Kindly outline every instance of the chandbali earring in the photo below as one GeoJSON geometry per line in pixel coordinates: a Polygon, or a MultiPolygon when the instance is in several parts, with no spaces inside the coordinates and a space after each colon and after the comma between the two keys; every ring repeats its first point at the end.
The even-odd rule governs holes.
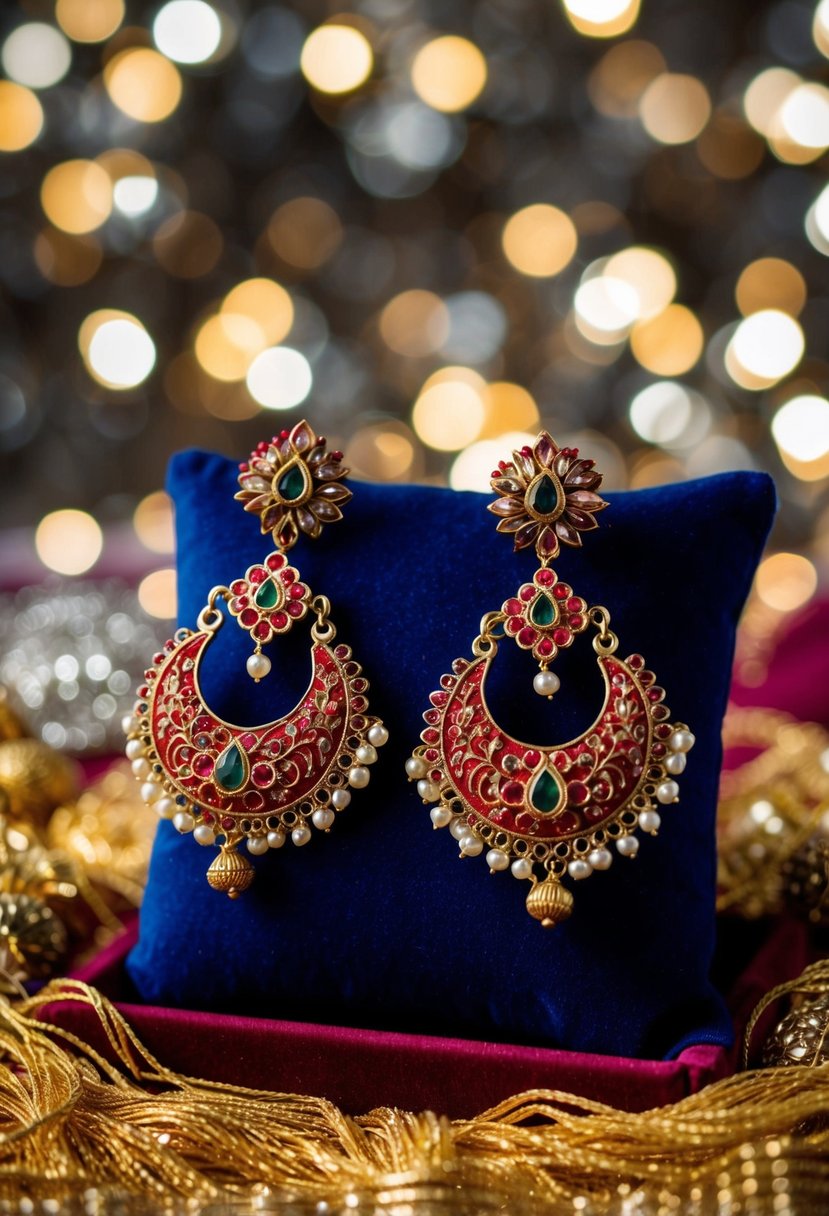
{"type": "Polygon", "coordinates": [[[602,479],[592,460],[581,459],[577,449],[559,448],[545,431],[531,447],[526,445],[492,474],[491,485],[498,498],[487,508],[499,517],[497,531],[513,535],[515,551],[533,546],[541,565],[496,612],[486,614],[472,646],[473,659],[457,658],[430,699],[421,740],[405,767],[425,803],[436,803],[429,814],[436,829],[448,826],[464,857],[485,853],[490,872],[507,870],[532,884],[526,902],[528,913],[548,928],[570,917],[574,898],[561,879],[581,880],[613,863],[612,844],[622,856],[635,857],[639,847],[635,827],[655,836],[661,824],[658,808],[678,802],[677,776],[682,773],[695,738],[684,723],[671,723],[664,692],[640,654],[618,658],[618,639],[610,628],[610,614],[604,606],[589,607],[550,566],[562,543],[580,548],[582,533],[597,528],[596,513],[609,505],[597,494],[602,479]],[[548,699],[559,690],[560,680],[551,667],[557,654],[592,625],[593,645],[605,687],[604,703],[595,722],[579,737],[544,748],[523,743],[507,735],[492,718],[483,691],[500,639],[511,638],[540,662],[532,687],[548,699]]]}
{"type": "Polygon", "coordinates": [[[304,421],[259,446],[240,467],[238,499],[247,511],[260,517],[262,534],[271,534],[276,548],[229,586],[213,587],[194,631],[182,627],[153,659],[131,716],[125,722],[128,753],[145,801],[182,833],[192,833],[200,845],[221,847],[206,874],[211,887],[236,899],[254,880],[254,866],[238,849],[245,840],[249,854],[260,855],[282,846],[288,837],[299,847],[311,840],[312,826],[325,832],[351,800],[351,789],[366,787],[378,748],[389,738],[382,721],[368,714],[368,684],[347,645],[336,644],[328,598],[314,594],[285,556],[302,534],[317,538],[324,524],[342,519],[341,508],[353,495],[341,482],[346,473],[340,452],[328,452],[323,439],[304,421]],[[241,727],[224,722],[204,702],[199,680],[201,658],[223,621],[220,600],[255,644],[246,671],[257,683],[270,673],[271,661],[261,648],[275,636],[285,634],[310,611],[316,618],[311,627],[313,678],[300,703],[285,716],[261,726],[241,727]]]}

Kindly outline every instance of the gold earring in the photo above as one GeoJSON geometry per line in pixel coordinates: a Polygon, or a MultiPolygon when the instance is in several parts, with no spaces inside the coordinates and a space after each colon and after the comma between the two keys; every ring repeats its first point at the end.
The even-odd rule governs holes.
{"type": "Polygon", "coordinates": [[[461,857],[485,854],[491,872],[507,870],[532,884],[526,902],[528,913],[549,928],[570,916],[574,898],[561,879],[581,880],[612,865],[612,844],[622,856],[634,857],[640,846],[634,828],[655,836],[661,824],[659,808],[678,802],[678,777],[695,738],[684,723],[670,723],[663,690],[641,656],[617,657],[618,639],[610,628],[610,614],[603,605],[589,606],[550,566],[562,543],[580,548],[583,533],[597,527],[595,515],[609,504],[598,495],[602,475],[574,449],[561,448],[543,431],[532,447],[524,446],[492,474],[491,485],[498,498],[487,508],[499,517],[498,531],[513,535],[515,551],[533,546],[541,566],[497,611],[485,614],[470,659],[458,658],[431,696],[419,745],[405,766],[425,803],[435,803],[430,813],[434,828],[448,827],[459,845],[461,857]],[[506,734],[493,719],[485,699],[485,682],[502,639],[511,638],[540,662],[532,684],[537,694],[550,698],[559,690],[559,678],[550,668],[558,653],[592,625],[593,645],[606,690],[596,722],[575,739],[542,747],[522,743],[506,734]]]}
{"type": "Polygon", "coordinates": [[[249,854],[260,855],[281,847],[289,836],[297,847],[309,842],[313,827],[326,832],[351,799],[351,790],[366,787],[378,748],[389,739],[385,725],[368,713],[368,684],[347,645],[336,644],[329,599],[314,594],[285,556],[302,534],[317,538],[324,524],[337,521],[352,492],[341,483],[346,473],[340,452],[330,452],[306,421],[259,446],[240,467],[238,501],[260,518],[262,534],[271,534],[277,548],[230,585],[213,587],[194,631],[182,627],[154,658],[127,726],[127,752],[146,802],[184,834],[191,832],[200,845],[220,844],[220,850],[207,871],[209,885],[234,899],[252,884],[255,869],[238,847],[245,840],[249,854]],[[220,718],[205,704],[198,679],[202,657],[223,621],[220,600],[255,643],[246,670],[257,683],[269,674],[272,662],[261,650],[275,635],[283,635],[310,612],[316,617],[311,627],[313,678],[300,703],[285,716],[255,728],[235,726],[220,718]]]}

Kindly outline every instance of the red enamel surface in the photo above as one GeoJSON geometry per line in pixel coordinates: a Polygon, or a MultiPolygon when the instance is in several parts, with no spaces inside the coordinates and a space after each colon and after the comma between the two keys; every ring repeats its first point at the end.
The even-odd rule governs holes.
{"type": "Polygon", "coordinates": [[[457,793],[479,816],[507,830],[538,840],[555,840],[589,832],[614,817],[645,781],[645,761],[653,734],[650,704],[634,672],[616,656],[600,656],[597,660],[607,682],[605,701],[597,721],[580,737],[550,748],[530,748],[504,734],[491,718],[485,705],[483,687],[491,658],[474,660],[461,675],[442,710],[439,730],[431,728],[421,736],[439,744],[445,773],[457,793]],[[537,772],[551,761],[566,786],[567,798],[557,813],[544,815],[535,811],[529,802],[529,788],[537,772]]]}
{"type": "Polygon", "coordinates": [[[312,647],[314,672],[310,687],[300,703],[286,716],[258,728],[234,727],[222,722],[202,703],[197,683],[198,662],[211,636],[196,632],[176,647],[161,667],[150,704],[151,728],[154,745],[168,782],[189,798],[223,812],[222,827],[229,831],[235,824],[234,816],[244,816],[259,808],[265,813],[284,810],[310,795],[327,773],[333,769],[349,728],[348,690],[342,666],[329,647],[318,644],[312,647]],[[252,779],[232,795],[212,783],[213,764],[233,737],[248,754],[252,779]],[[181,759],[196,746],[199,751],[188,776],[181,759]],[[274,774],[273,784],[261,794],[252,786],[264,786],[274,774]],[[189,671],[184,668],[189,659],[194,664],[189,671]]]}

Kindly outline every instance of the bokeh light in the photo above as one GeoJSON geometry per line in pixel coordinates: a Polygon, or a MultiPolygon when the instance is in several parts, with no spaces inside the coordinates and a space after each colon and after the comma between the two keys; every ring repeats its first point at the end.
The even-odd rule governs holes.
{"type": "Polygon", "coordinates": [[[726,354],[726,367],[733,379],[743,387],[750,389],[769,387],[794,370],[804,354],[805,342],[802,329],[795,319],[777,309],[765,309],[752,314],[739,324],[728,346],[726,354]]]}
{"type": "Polygon", "coordinates": [[[58,228],[71,234],[81,234],[90,232],[101,226],[109,217],[112,207],[112,183],[106,171],[94,161],[80,159],[62,162],[48,171],[42,181],[40,194],[41,204],[47,217],[58,228]]]}
{"type": "Polygon", "coordinates": [[[767,137],[772,134],[777,117],[786,99],[801,82],[800,76],[789,68],[773,67],[760,72],[752,81],[746,90],[743,100],[744,111],[749,122],[759,133],[767,137]]]}
{"type": "Polygon", "coordinates": [[[221,232],[217,224],[209,215],[193,210],[184,210],[175,213],[159,225],[154,234],[152,242],[153,252],[161,267],[174,277],[184,279],[195,279],[208,274],[213,270],[222,254],[224,244],[221,232]]]}
{"type": "Polygon", "coordinates": [[[134,388],[147,378],[155,367],[156,351],[152,338],[138,318],[124,311],[103,309],[89,315],[79,330],[78,345],[89,374],[104,387],[119,390],[134,388]]]}
{"type": "Polygon", "coordinates": [[[396,295],[382,310],[379,321],[380,332],[385,343],[395,353],[413,358],[425,357],[438,351],[449,336],[449,311],[443,301],[433,292],[417,289],[413,289],[396,295]]]}
{"type": "Polygon", "coordinates": [[[165,491],[159,490],[146,495],[136,506],[133,516],[133,525],[137,536],[144,547],[154,553],[169,554],[173,552],[175,543],[173,510],[172,501],[165,491]]]}
{"type": "Polygon", "coordinates": [[[29,88],[13,82],[0,80],[0,152],[15,152],[27,147],[35,141],[43,128],[44,118],[42,107],[37,97],[29,88]]]}
{"type": "Polygon", "coordinates": [[[103,534],[97,521],[87,512],[73,509],[64,509],[48,513],[38,524],[35,534],[35,548],[40,561],[50,570],[63,575],[72,576],[83,574],[94,566],[101,554],[103,547],[103,534]]]}
{"type": "Polygon", "coordinates": [[[564,0],[565,13],[573,26],[578,32],[592,37],[609,38],[625,33],[634,25],[639,14],[640,0],[564,0]]]}
{"type": "Polygon", "coordinates": [[[262,346],[278,344],[290,331],[294,318],[294,306],[290,294],[279,284],[273,280],[259,277],[242,281],[227,293],[221,307],[221,313],[244,318],[255,324],[263,336],[262,346]]]}
{"type": "Polygon", "coordinates": [[[684,385],[671,381],[659,381],[641,390],[631,400],[629,411],[631,425],[640,437],[650,443],[669,446],[681,437],[691,422],[693,410],[691,397],[684,385]]]}
{"type": "Polygon", "coordinates": [[[660,313],[649,320],[637,323],[632,329],[630,339],[632,352],[639,363],[649,371],[662,376],[674,376],[686,373],[700,360],[704,345],[704,336],[701,324],[695,314],[686,306],[679,304],[671,304],[660,313]]]}
{"type": "Polygon", "coordinates": [[[497,467],[499,460],[505,459],[511,451],[533,443],[537,436],[529,431],[503,432],[497,440],[485,439],[472,443],[455,458],[449,474],[449,482],[452,489],[491,492],[490,481],[493,469],[497,467]]]}
{"type": "Polygon", "coordinates": [[[829,186],[826,186],[808,210],[804,225],[807,236],[814,248],[824,255],[829,257],[829,186]]]}
{"type": "Polygon", "coordinates": [[[736,284],[735,295],[738,308],[744,316],[766,309],[777,309],[795,317],[803,310],[807,296],[807,288],[803,276],[795,266],[781,258],[766,257],[755,260],[743,269],[736,284]]]}
{"type": "Polygon", "coordinates": [[[539,413],[537,403],[529,391],[517,383],[505,381],[497,381],[486,385],[483,391],[483,400],[485,408],[485,419],[480,434],[482,439],[499,436],[516,430],[529,431],[539,423],[539,413]]]}
{"type": "Polygon", "coordinates": [[[209,375],[218,380],[230,382],[244,380],[254,358],[268,346],[268,340],[262,327],[252,318],[241,313],[222,311],[221,313],[207,318],[200,327],[197,333],[194,346],[196,357],[200,365],[209,375]]]}
{"type": "Polygon", "coordinates": [[[415,432],[426,445],[440,451],[456,451],[467,446],[479,437],[485,423],[486,413],[482,390],[469,377],[446,370],[444,378],[429,378],[414,404],[412,419],[415,432]]]}
{"type": "Polygon", "coordinates": [[[677,285],[674,270],[667,258],[655,249],[643,247],[630,247],[610,257],[605,264],[602,273],[609,278],[624,281],[634,289],[638,299],[637,316],[640,321],[655,317],[664,311],[673,299],[677,285]]]}
{"type": "Polygon", "coordinates": [[[265,408],[279,410],[291,408],[302,403],[311,391],[313,376],[309,362],[301,352],[286,346],[275,346],[262,351],[252,362],[247,373],[246,380],[248,391],[255,401],[265,408]]]}
{"type": "Polygon", "coordinates": [[[486,60],[478,47],[466,38],[453,35],[446,35],[434,39],[419,49],[412,63],[411,70],[412,86],[422,101],[436,110],[446,113],[454,113],[465,109],[477,99],[483,90],[487,79],[486,60]]]}
{"type": "Polygon", "coordinates": [[[74,41],[82,43],[95,43],[105,41],[120,27],[125,15],[125,7],[124,0],[57,0],[55,7],[55,17],[64,34],[74,41]]]}
{"type": "Polygon", "coordinates": [[[810,476],[808,466],[815,465],[817,474],[821,475],[826,463],[824,459],[829,453],[829,400],[810,393],[791,398],[777,411],[772,421],[772,433],[783,458],[790,457],[800,466],[806,466],[805,470],[796,467],[794,471],[805,480],[817,479],[810,476]]]}
{"type": "Polygon", "coordinates": [[[655,78],[646,88],[640,99],[639,112],[643,126],[650,136],[661,143],[671,145],[687,143],[695,139],[705,127],[711,112],[711,102],[704,84],[695,77],[685,74],[666,72],[655,78]]]}
{"type": "Polygon", "coordinates": [[[303,270],[313,270],[324,264],[335,253],[343,238],[342,224],[334,208],[320,198],[301,196],[284,203],[276,210],[269,221],[267,233],[270,244],[282,261],[291,266],[303,270]]]}
{"type": "Polygon", "coordinates": [[[142,123],[160,123],[169,117],[179,105],[182,93],[182,79],[177,69],[171,61],[156,50],[148,47],[133,47],[119,52],[106,63],[103,74],[104,83],[111,100],[128,117],[142,123]]]}
{"type": "Polygon", "coordinates": [[[34,88],[47,88],[54,85],[66,75],[71,63],[71,48],[63,34],[53,26],[42,22],[32,22],[17,26],[6,38],[0,54],[0,61],[5,72],[16,83],[34,88]]]}
{"type": "Polygon", "coordinates": [[[177,614],[176,571],[172,568],[163,568],[147,574],[139,584],[137,593],[140,606],[149,616],[164,620],[174,620],[177,614]]]}
{"type": "Polygon", "coordinates": [[[219,48],[222,37],[222,26],[220,18],[215,9],[203,0],[170,0],[157,12],[152,27],[153,37],[159,51],[170,59],[183,64],[197,64],[209,60],[219,48]]]}
{"type": "Polygon", "coordinates": [[[634,287],[623,279],[599,273],[591,276],[590,266],[574,296],[574,311],[576,326],[582,335],[597,345],[613,345],[625,339],[638,317],[640,305],[639,295],[634,287]]]}
{"type": "Polygon", "coordinates": [[[755,580],[755,588],[758,596],[767,606],[779,612],[792,612],[809,601],[817,589],[817,573],[812,562],[802,555],[789,552],[778,552],[767,557],[759,566],[755,580]]]}
{"type": "Polygon", "coordinates": [[[829,0],[820,0],[814,12],[812,29],[813,39],[818,50],[829,59],[829,0]]]}
{"type": "Polygon", "coordinates": [[[91,280],[103,263],[103,252],[99,243],[94,237],[70,235],[48,225],[37,234],[33,249],[35,262],[41,274],[50,282],[63,287],[78,286],[91,280]]]}
{"type": "Polygon", "coordinates": [[[513,266],[522,273],[534,277],[551,277],[561,272],[572,260],[576,252],[578,241],[576,229],[571,219],[565,212],[554,206],[546,204],[534,204],[524,208],[512,215],[505,225],[502,236],[502,242],[505,255],[513,266]]]}
{"type": "Polygon", "coordinates": [[[647,85],[667,68],[664,57],[655,44],[637,39],[630,39],[617,44],[607,51],[592,71],[588,81],[588,90],[592,103],[601,113],[613,117],[634,117],[638,111],[638,102],[647,85]]]}
{"type": "Polygon", "coordinates": [[[313,87],[323,93],[336,95],[348,93],[358,88],[368,79],[373,67],[373,53],[370,42],[360,30],[352,26],[332,22],[319,27],[310,34],[302,49],[300,64],[304,76],[313,87]]]}

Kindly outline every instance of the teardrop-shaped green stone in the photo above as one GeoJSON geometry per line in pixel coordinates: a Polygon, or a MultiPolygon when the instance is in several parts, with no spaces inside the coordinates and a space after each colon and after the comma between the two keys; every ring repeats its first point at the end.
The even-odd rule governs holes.
{"type": "Polygon", "coordinates": [[[302,497],[306,487],[305,478],[302,471],[298,466],[294,465],[284,473],[277,483],[277,492],[284,501],[296,501],[302,497]]]}
{"type": "Polygon", "coordinates": [[[278,598],[278,591],[276,586],[272,579],[268,577],[260,586],[256,593],[254,601],[257,606],[264,609],[271,609],[276,605],[278,598]]]}
{"type": "Polygon", "coordinates": [[[553,624],[557,615],[554,603],[550,597],[544,593],[538,595],[533,603],[530,613],[530,618],[532,623],[540,627],[546,627],[553,624]]]}
{"type": "Polygon", "coordinates": [[[534,780],[529,791],[529,800],[532,807],[542,813],[548,813],[557,809],[563,800],[563,789],[549,769],[544,769],[534,780]]]}
{"type": "Polygon", "coordinates": [[[559,484],[548,474],[544,474],[531,489],[527,497],[527,502],[533,511],[542,516],[550,515],[560,508],[562,495],[559,484]]]}
{"type": "Polygon", "coordinates": [[[245,782],[247,768],[243,753],[236,742],[232,742],[224,751],[217,760],[214,771],[214,776],[216,783],[229,792],[237,791],[245,782]]]}

